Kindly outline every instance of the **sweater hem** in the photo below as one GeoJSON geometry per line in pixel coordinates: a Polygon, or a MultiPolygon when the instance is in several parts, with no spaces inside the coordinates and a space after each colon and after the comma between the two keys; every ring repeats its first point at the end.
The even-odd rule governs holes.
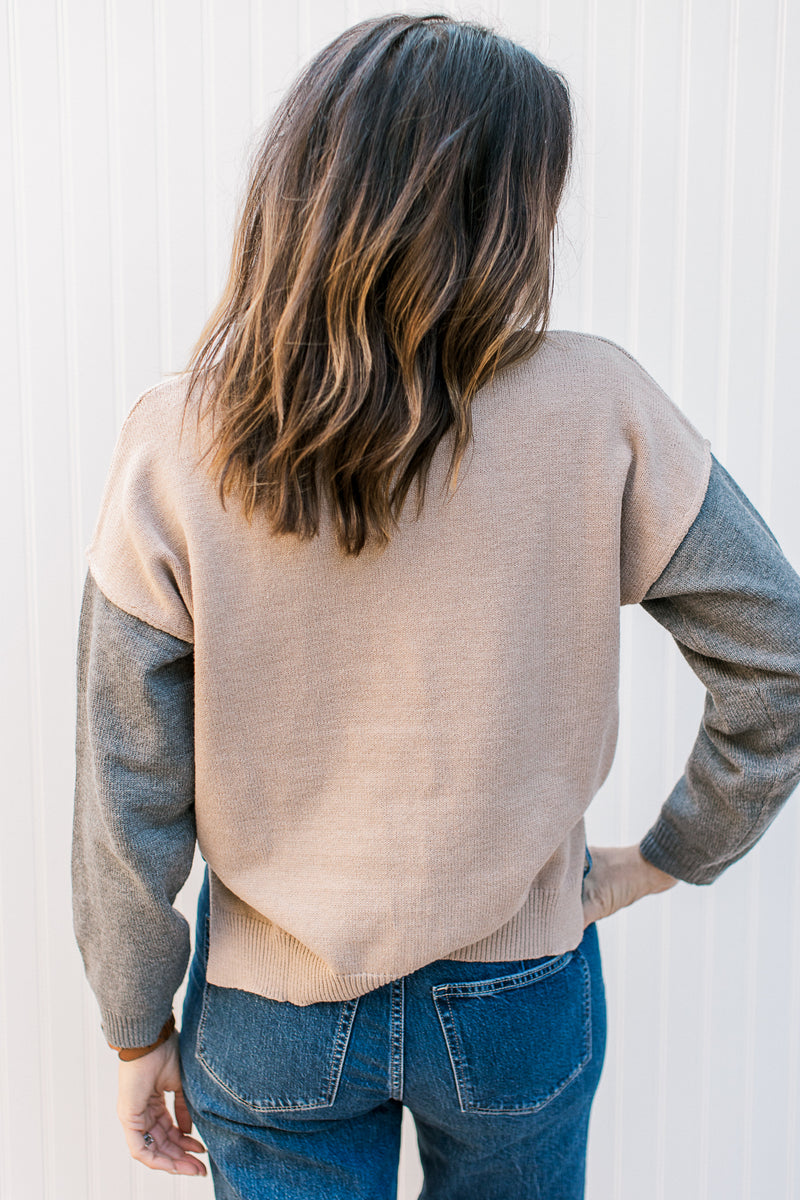
{"type": "Polygon", "coordinates": [[[538,958],[562,953],[577,948],[584,934],[582,901],[579,893],[531,889],[524,906],[505,924],[490,935],[461,948],[429,957],[409,969],[383,973],[361,972],[337,975],[318,955],[284,931],[263,920],[222,908],[212,912],[207,979],[211,985],[245,990],[271,999],[303,1006],[323,1001],[344,1001],[365,994],[438,960],[497,962],[538,958]]]}

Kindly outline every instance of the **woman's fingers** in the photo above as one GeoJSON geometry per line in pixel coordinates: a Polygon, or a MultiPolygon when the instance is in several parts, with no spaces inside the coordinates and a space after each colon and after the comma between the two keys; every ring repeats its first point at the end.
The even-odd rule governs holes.
{"type": "Polygon", "coordinates": [[[187,1135],[191,1133],[193,1123],[186,1104],[183,1094],[182,1087],[175,1088],[174,1099],[175,1119],[178,1127],[182,1132],[187,1135]]]}
{"type": "Polygon", "coordinates": [[[150,1132],[156,1138],[166,1151],[166,1142],[181,1150],[192,1150],[199,1153],[203,1153],[207,1150],[199,1140],[184,1133],[173,1123],[168,1111],[164,1111],[160,1116],[150,1132]],[[164,1141],[159,1140],[156,1131],[157,1127],[162,1132],[164,1141]]]}
{"type": "Polygon", "coordinates": [[[182,1150],[168,1137],[157,1123],[152,1129],[143,1133],[126,1130],[126,1139],[131,1156],[150,1169],[161,1170],[174,1174],[191,1175],[206,1175],[206,1166],[182,1150]],[[146,1133],[150,1135],[151,1143],[147,1144],[146,1133]]]}
{"type": "MultiPolygon", "coordinates": [[[[205,1167],[188,1152],[205,1153],[206,1149],[200,1141],[183,1133],[173,1122],[166,1105],[150,1132],[154,1140],[153,1149],[157,1149],[160,1154],[172,1160],[173,1165],[189,1164],[203,1169],[200,1173],[205,1174],[205,1167]]],[[[194,1171],[185,1173],[199,1173],[194,1171]]]]}
{"type": "Polygon", "coordinates": [[[197,1140],[197,1138],[192,1138],[179,1130],[175,1130],[175,1134],[169,1141],[174,1141],[176,1146],[180,1146],[181,1150],[192,1150],[197,1154],[205,1154],[205,1147],[202,1142],[197,1140]]]}
{"type": "Polygon", "coordinates": [[[171,1124],[166,1131],[166,1136],[170,1143],[182,1150],[198,1153],[206,1153],[206,1148],[199,1140],[184,1133],[177,1127],[171,1124]]]}
{"type": "Polygon", "coordinates": [[[191,1155],[186,1153],[170,1141],[159,1142],[155,1141],[153,1145],[149,1147],[144,1146],[137,1152],[132,1152],[133,1157],[151,1169],[164,1170],[170,1173],[188,1175],[206,1175],[205,1165],[191,1155]]]}

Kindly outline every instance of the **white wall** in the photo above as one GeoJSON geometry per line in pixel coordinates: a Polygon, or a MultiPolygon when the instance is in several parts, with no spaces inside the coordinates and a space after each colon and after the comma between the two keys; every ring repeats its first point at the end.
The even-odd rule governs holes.
{"type": "MultiPolygon", "coordinates": [[[[0,854],[0,1191],[1,1200],[138,1200],[211,1196],[210,1184],[152,1173],[129,1161],[114,1112],[116,1059],[106,1048],[73,939],[69,895],[69,847],[73,777],[74,653],[84,556],[117,428],[137,393],[182,364],[222,281],[247,145],[294,71],[317,47],[358,18],[401,6],[306,0],[299,7],[257,0],[7,0],[0,30],[0,206],[0,330],[7,428],[2,443],[2,703],[3,821],[0,854]]],[[[565,214],[556,325],[599,332],[628,346],[710,438],[716,453],[768,518],[794,565],[800,565],[796,458],[799,444],[800,172],[798,168],[800,11],[786,0],[506,0],[498,6],[444,7],[457,14],[491,19],[565,71],[574,89],[578,119],[577,168],[565,214]]],[[[682,885],[599,924],[609,1000],[609,1049],[590,1134],[588,1200],[789,1200],[800,1195],[800,819],[794,799],[755,850],[709,889],[682,885]]],[[[590,842],[609,844],[638,841],[681,769],[701,715],[702,691],[660,627],[639,610],[624,613],[620,745],[611,777],[588,815],[590,842]]],[[[420,1169],[407,1142],[401,1170],[401,1200],[417,1196],[420,1169]]],[[[198,882],[195,874],[181,901],[190,914],[198,882]]]]}

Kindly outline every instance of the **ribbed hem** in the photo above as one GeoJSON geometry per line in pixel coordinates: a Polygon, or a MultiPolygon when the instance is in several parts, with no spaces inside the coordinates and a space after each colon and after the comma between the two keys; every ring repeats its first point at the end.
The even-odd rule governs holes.
{"type": "Polygon", "coordinates": [[[225,987],[235,987],[271,998],[303,1006],[320,1001],[345,1000],[364,994],[389,982],[397,976],[362,973],[340,975],[332,972],[322,959],[298,940],[270,923],[212,905],[211,937],[206,975],[209,983],[225,987]]]}
{"type": "Polygon", "coordinates": [[[134,1048],[152,1045],[157,1039],[172,1010],[171,1008],[165,1013],[161,1011],[148,1016],[134,1017],[123,1016],[101,1008],[101,1025],[104,1036],[110,1045],[122,1048],[134,1048]]]}
{"type": "Polygon", "coordinates": [[[533,958],[564,952],[577,946],[583,937],[583,911],[580,897],[558,891],[532,889],[525,904],[511,920],[490,936],[442,957],[459,961],[502,961],[533,958]]]}
{"type": "Polygon", "coordinates": [[[531,890],[522,908],[507,923],[485,938],[454,951],[437,953],[435,949],[415,966],[407,966],[396,973],[378,974],[367,973],[337,974],[309,948],[276,926],[214,902],[213,888],[211,932],[207,973],[208,982],[218,986],[239,988],[274,999],[302,1006],[318,1002],[351,999],[380,987],[439,958],[461,961],[503,961],[536,958],[576,948],[583,936],[583,910],[579,888],[562,891],[531,890]]]}
{"type": "Polygon", "coordinates": [[[662,816],[655,823],[639,843],[639,848],[644,858],[660,869],[686,882],[698,885],[707,885],[714,882],[724,869],[725,864],[709,864],[708,860],[691,849],[674,829],[662,816]]]}

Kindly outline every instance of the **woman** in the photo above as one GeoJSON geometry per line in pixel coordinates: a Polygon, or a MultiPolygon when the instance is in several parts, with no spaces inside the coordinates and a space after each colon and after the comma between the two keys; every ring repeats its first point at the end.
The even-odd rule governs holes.
{"type": "Polygon", "coordinates": [[[800,779],[800,583],[766,527],[697,432],[635,360],[603,339],[548,330],[554,229],[570,160],[571,114],[565,81],[523,48],[483,28],[442,16],[390,16],[356,24],[319,53],[288,92],[256,155],[225,294],[200,339],[187,372],[140,396],[120,433],[91,547],[81,618],[74,867],[76,932],[108,1040],[121,1053],[119,1112],[132,1156],[154,1169],[204,1175],[192,1121],[206,1143],[218,1197],[394,1197],[403,1104],[415,1114],[427,1198],[583,1197],[588,1119],[604,1061],[605,1005],[596,920],[680,880],[707,885],[755,843],[800,779]],[[640,603],[669,630],[708,689],[705,717],[686,770],[639,845],[587,851],[583,815],[611,767],[617,730],[619,604],[640,603]],[[189,961],[189,930],[172,904],[190,869],[196,840],[207,863],[179,1041],[170,1008],[189,961]],[[163,1096],[175,1092],[174,1122],[163,1096]]]}

